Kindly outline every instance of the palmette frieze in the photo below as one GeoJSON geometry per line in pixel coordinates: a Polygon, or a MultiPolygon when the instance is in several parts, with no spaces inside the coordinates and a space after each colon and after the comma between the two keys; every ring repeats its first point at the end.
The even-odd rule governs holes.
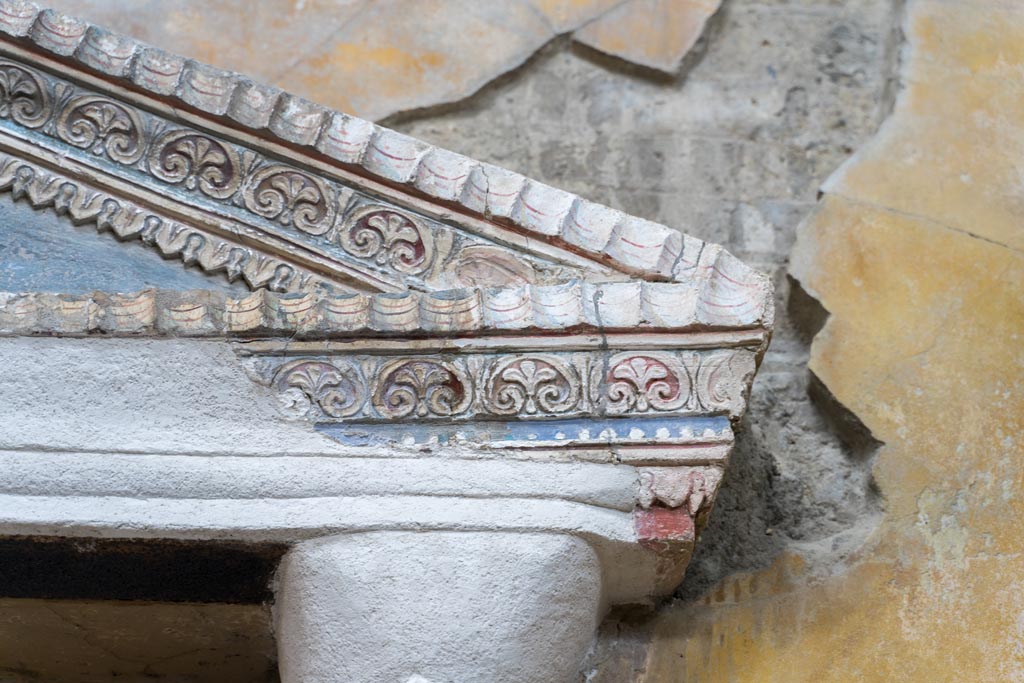
{"type": "Polygon", "coordinates": [[[568,353],[479,353],[444,359],[431,354],[395,358],[385,355],[364,354],[308,358],[284,362],[262,357],[257,370],[276,391],[287,414],[303,414],[321,422],[348,418],[365,420],[446,419],[541,419],[545,418],[698,415],[741,415],[745,401],[744,389],[755,368],[754,352],[743,349],[730,350],[615,354],[613,366],[606,353],[599,351],[568,353]],[[613,371],[620,364],[638,369],[629,383],[632,399],[624,402],[623,374],[613,371]],[[643,368],[659,367],[657,374],[643,368]]]}
{"type": "Polygon", "coordinates": [[[340,245],[350,254],[359,258],[373,261],[380,266],[387,266],[401,273],[413,275],[421,274],[432,265],[434,249],[433,240],[429,230],[419,221],[404,213],[382,206],[370,204],[355,210],[344,227],[339,232],[340,245]]]}
{"type": "Polygon", "coordinates": [[[80,95],[68,98],[59,111],[54,128],[58,138],[75,147],[88,151],[97,156],[105,155],[115,162],[130,166],[139,160],[144,153],[147,145],[145,133],[139,114],[131,108],[101,96],[80,95]]]}
{"type": "Polygon", "coordinates": [[[483,398],[489,412],[499,415],[513,415],[560,414],[574,410],[579,406],[581,386],[579,375],[564,359],[554,355],[512,357],[498,361],[488,368],[486,375],[486,387],[483,398]]]}
{"type": "Polygon", "coordinates": [[[13,133],[28,140],[38,138],[57,152],[114,175],[137,178],[150,186],[162,186],[171,200],[202,211],[223,212],[271,235],[309,239],[333,255],[390,275],[398,283],[409,277],[439,289],[476,281],[481,273],[493,275],[489,284],[502,285],[575,275],[576,271],[560,265],[545,264],[469,235],[457,235],[453,230],[413,212],[388,205],[330,179],[281,162],[199,130],[184,127],[126,103],[97,94],[42,71],[7,60],[0,60],[0,121],[18,127],[13,133]],[[451,261],[447,272],[434,267],[442,257],[451,261]],[[477,263],[481,254],[486,254],[490,266],[477,263]]]}
{"type": "Polygon", "coordinates": [[[731,367],[736,358],[731,354],[704,354],[692,352],[639,354],[627,352],[614,355],[607,365],[594,369],[600,376],[590,383],[592,387],[602,387],[600,395],[595,396],[595,401],[602,401],[608,414],[620,414],[634,412],[668,412],[682,410],[694,412],[723,410],[737,402],[740,393],[746,390],[743,368],[731,367]]]}
{"type": "Polygon", "coordinates": [[[148,158],[148,167],[151,174],[166,183],[173,185],[181,184],[188,190],[198,190],[211,198],[226,199],[235,194],[242,180],[243,173],[239,154],[233,146],[189,130],[176,129],[161,134],[151,146],[148,158]]]}
{"type": "Polygon", "coordinates": [[[42,127],[52,116],[51,97],[48,87],[41,74],[15,63],[5,60],[0,60],[0,118],[9,119],[20,125],[32,129],[42,127]]]}
{"type": "Polygon", "coordinates": [[[326,183],[303,172],[285,165],[273,164],[259,169],[246,180],[242,198],[245,207],[254,213],[310,235],[320,236],[332,228],[336,214],[335,195],[326,183]]]}
{"type": "Polygon", "coordinates": [[[471,404],[473,396],[473,385],[468,375],[460,364],[427,358],[388,361],[376,372],[373,396],[373,407],[381,417],[398,419],[413,416],[418,418],[431,417],[454,417],[465,413],[471,404]]]}
{"type": "Polygon", "coordinates": [[[344,418],[358,413],[367,399],[366,383],[357,365],[349,363],[335,364],[317,361],[300,360],[285,364],[277,373],[274,379],[274,385],[287,412],[301,414],[305,413],[314,405],[325,415],[331,418],[344,418]]]}
{"type": "MultiPolygon", "coordinates": [[[[22,45],[55,58],[71,68],[133,90],[145,99],[158,98],[161,105],[184,106],[208,120],[250,130],[274,144],[285,142],[301,155],[324,157],[363,176],[424,195],[431,200],[457,204],[461,210],[486,219],[495,218],[539,239],[525,244],[528,251],[554,237],[592,260],[658,279],[674,279],[683,255],[703,254],[695,268],[706,275],[717,261],[711,247],[668,227],[633,217],[489,164],[482,163],[363,120],[324,107],[271,86],[164,51],[83,21],[17,0],[0,0],[0,33],[22,45]]],[[[765,293],[765,281],[746,271],[738,281],[753,299],[765,293]]]]}

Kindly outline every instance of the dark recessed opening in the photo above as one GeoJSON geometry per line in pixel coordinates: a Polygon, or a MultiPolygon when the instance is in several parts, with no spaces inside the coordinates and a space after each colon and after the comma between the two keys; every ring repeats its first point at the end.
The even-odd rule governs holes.
{"type": "Polygon", "coordinates": [[[140,600],[146,601],[255,604],[271,601],[270,583],[280,559],[288,547],[284,544],[255,544],[227,541],[183,541],[136,539],[77,539],[42,537],[0,537],[0,597],[10,598],[140,600]]]}

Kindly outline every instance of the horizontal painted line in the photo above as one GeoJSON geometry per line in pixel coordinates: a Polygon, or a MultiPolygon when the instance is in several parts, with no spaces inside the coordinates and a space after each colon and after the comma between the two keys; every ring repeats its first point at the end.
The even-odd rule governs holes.
{"type": "Polygon", "coordinates": [[[395,445],[412,446],[433,446],[460,445],[470,443],[498,448],[535,448],[604,446],[649,444],[655,446],[667,444],[731,444],[733,436],[728,419],[724,417],[657,417],[649,418],[578,419],[522,421],[477,421],[460,424],[403,424],[367,423],[319,424],[318,430],[346,445],[362,447],[395,445]]]}
{"type": "Polygon", "coordinates": [[[603,349],[621,350],[636,349],[705,349],[755,347],[764,342],[765,334],[761,328],[728,332],[716,331],[692,332],[667,331],[651,328],[641,333],[610,333],[602,334],[553,330],[547,334],[517,334],[513,331],[502,331],[498,334],[482,331],[486,336],[468,336],[433,339],[376,339],[355,338],[348,340],[310,341],[266,340],[238,342],[235,349],[240,353],[250,355],[270,355],[287,356],[343,354],[368,351],[376,353],[449,352],[525,352],[541,350],[556,350],[561,351],[603,349]]]}

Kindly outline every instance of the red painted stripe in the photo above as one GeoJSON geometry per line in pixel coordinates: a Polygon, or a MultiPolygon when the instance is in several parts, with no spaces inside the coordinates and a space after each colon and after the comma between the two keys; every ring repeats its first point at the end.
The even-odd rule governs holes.
{"type": "Polygon", "coordinates": [[[730,277],[724,273],[716,267],[714,268],[714,272],[719,275],[726,280],[732,283],[746,288],[750,288],[756,286],[752,283],[746,283],[734,280],[730,277]]]}
{"type": "Polygon", "coordinates": [[[402,157],[391,154],[385,151],[375,144],[371,144],[372,148],[384,156],[393,160],[402,161],[411,161],[415,159],[415,156],[411,157],[402,157]]]}
{"type": "Polygon", "coordinates": [[[658,244],[652,245],[643,245],[629,240],[620,236],[620,240],[625,243],[637,248],[642,249],[648,249],[655,248],[662,245],[658,244]]]}
{"type": "Polygon", "coordinates": [[[189,81],[188,85],[193,89],[203,94],[213,96],[222,96],[225,91],[223,90],[219,91],[215,91],[205,90],[195,84],[195,81],[189,81]]]}

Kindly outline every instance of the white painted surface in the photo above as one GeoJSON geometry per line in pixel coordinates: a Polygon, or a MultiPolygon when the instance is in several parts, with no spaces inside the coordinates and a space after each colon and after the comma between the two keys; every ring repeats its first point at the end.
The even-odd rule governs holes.
{"type": "Polygon", "coordinates": [[[639,477],[634,467],[576,463],[546,463],[492,460],[450,460],[439,458],[355,458],[307,456],[251,457],[228,455],[109,454],[101,453],[26,451],[0,451],[0,494],[65,497],[82,496],[137,498],[243,499],[296,499],[395,495],[479,498],[523,498],[580,502],[627,512],[636,505],[639,477]]]}
{"type": "Polygon", "coordinates": [[[296,542],[327,535],[387,530],[558,532],[592,543],[605,566],[610,597],[617,602],[645,601],[657,588],[654,557],[637,545],[632,516],[638,490],[637,469],[627,465],[529,461],[499,458],[454,459],[446,452],[429,456],[402,449],[371,454],[346,448],[315,431],[309,423],[284,419],[272,391],[252,380],[227,342],[192,340],[0,338],[0,403],[6,410],[0,425],[0,534],[296,542]]]}
{"type": "Polygon", "coordinates": [[[435,683],[569,683],[574,680],[602,613],[601,572],[597,556],[585,542],[568,536],[551,534],[466,533],[405,533],[385,532],[326,538],[300,544],[287,555],[279,572],[275,619],[282,683],[403,683],[426,680],[435,683]]]}
{"type": "Polygon", "coordinates": [[[261,455],[345,452],[337,443],[311,429],[308,424],[289,421],[279,413],[273,393],[250,380],[227,343],[190,340],[0,338],[0,365],[3,369],[0,398],[5,413],[0,423],[0,448],[133,453],[231,453],[261,455]]]}

